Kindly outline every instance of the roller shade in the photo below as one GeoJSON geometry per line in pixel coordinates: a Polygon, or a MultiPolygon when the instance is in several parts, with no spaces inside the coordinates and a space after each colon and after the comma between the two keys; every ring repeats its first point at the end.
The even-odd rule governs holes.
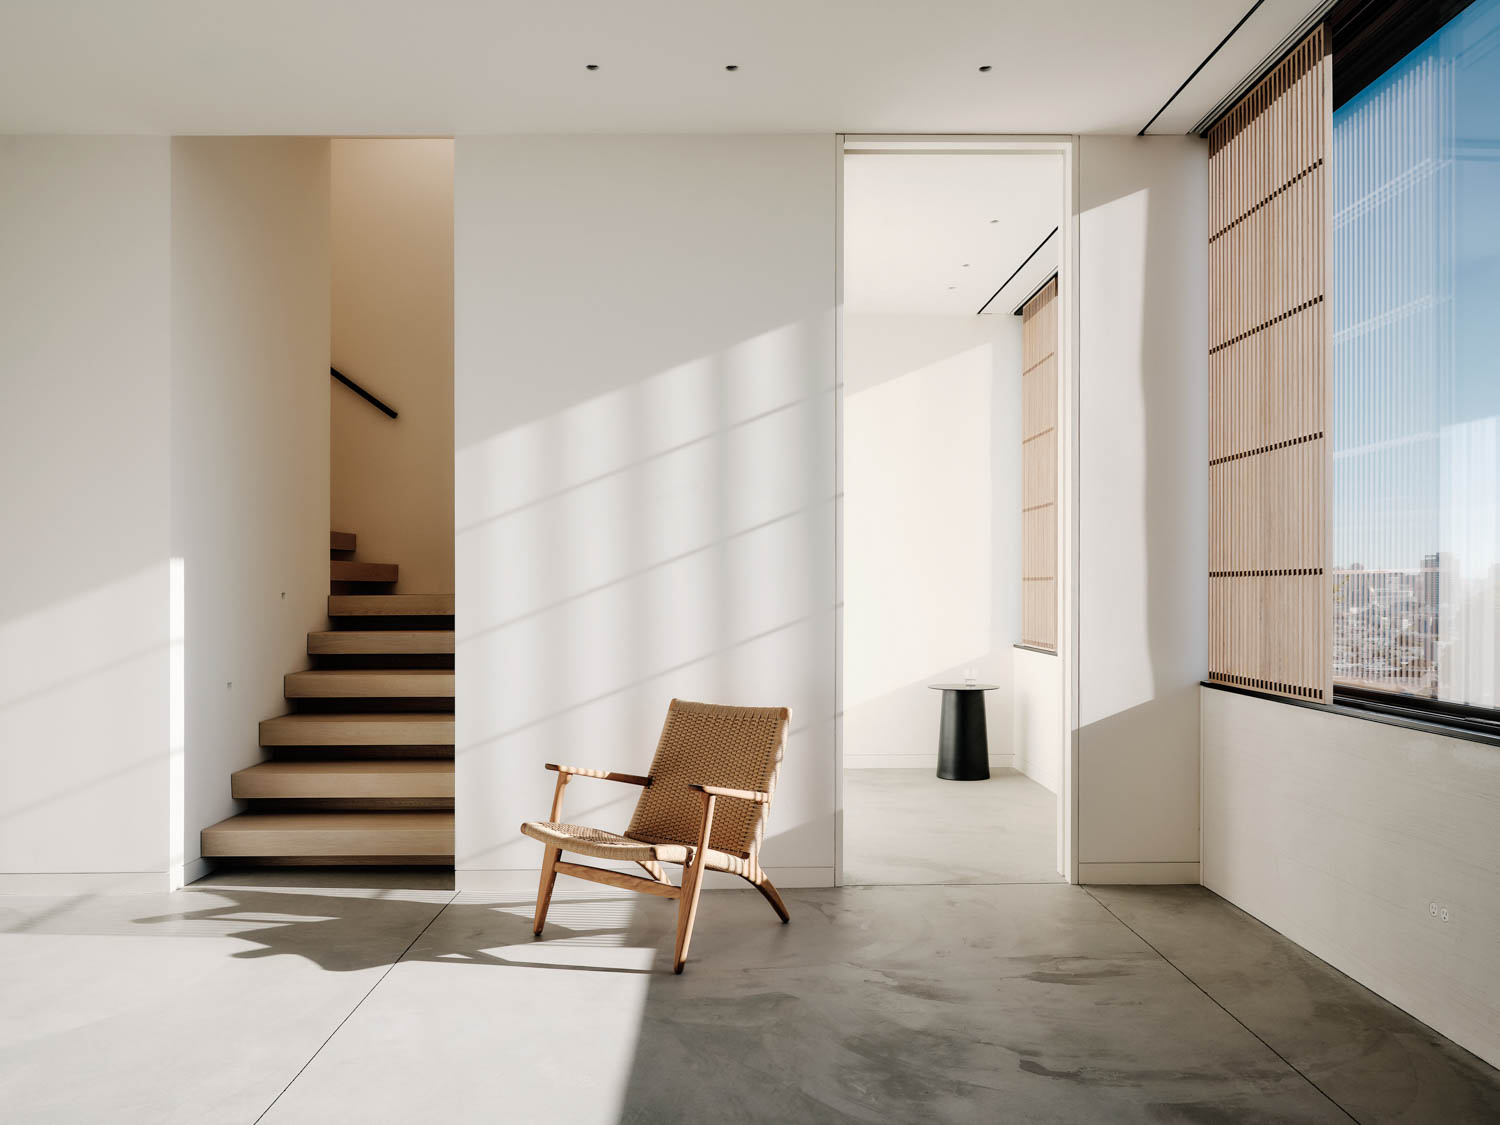
{"type": "Polygon", "coordinates": [[[1022,642],[1027,645],[1056,652],[1058,628],[1057,615],[1057,304],[1058,284],[1055,276],[1022,307],[1023,360],[1022,365],[1022,642]]]}

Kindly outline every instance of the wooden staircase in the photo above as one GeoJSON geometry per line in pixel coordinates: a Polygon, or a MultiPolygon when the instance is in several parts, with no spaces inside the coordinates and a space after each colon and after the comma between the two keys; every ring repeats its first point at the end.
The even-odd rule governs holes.
{"type": "Polygon", "coordinates": [[[259,723],[259,740],[271,758],[232,775],[231,795],[250,804],[249,810],[201,831],[203,856],[253,863],[451,865],[453,857],[454,636],[452,595],[391,594],[399,573],[398,565],[357,561],[355,534],[332,532],[328,610],[333,628],[308,633],[312,669],[287,674],[284,681],[289,713],[259,723]]]}

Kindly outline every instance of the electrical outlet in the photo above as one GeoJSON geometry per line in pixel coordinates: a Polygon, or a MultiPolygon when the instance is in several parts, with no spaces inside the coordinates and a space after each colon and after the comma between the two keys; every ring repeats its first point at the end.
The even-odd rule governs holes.
{"type": "Polygon", "coordinates": [[[1437,917],[1439,913],[1439,908],[1437,902],[1429,902],[1429,914],[1433,917],[1437,917]]]}
{"type": "Polygon", "coordinates": [[[1439,914],[1440,920],[1445,923],[1450,920],[1450,913],[1448,907],[1440,907],[1439,914]]]}

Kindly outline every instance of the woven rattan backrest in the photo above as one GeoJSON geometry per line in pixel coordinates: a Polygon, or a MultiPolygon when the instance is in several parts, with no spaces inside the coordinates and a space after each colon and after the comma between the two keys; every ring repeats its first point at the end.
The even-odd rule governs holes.
{"type": "MultiPolygon", "coordinates": [[[[747,708],[688,702],[673,699],[669,709],[650,772],[652,784],[643,791],[625,835],[652,843],[696,844],[702,821],[702,799],[691,783],[773,792],[781,759],[790,712],[784,708],[747,708]]],[[[717,802],[709,847],[741,857],[752,856],[759,847],[768,805],[722,798],[717,802]]]]}

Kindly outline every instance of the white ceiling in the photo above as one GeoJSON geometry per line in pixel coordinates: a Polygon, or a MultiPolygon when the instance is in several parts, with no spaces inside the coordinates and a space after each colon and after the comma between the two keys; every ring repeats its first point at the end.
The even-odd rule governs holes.
{"type": "MultiPolygon", "coordinates": [[[[1137,132],[1245,13],[1248,0],[423,0],[4,0],[0,5],[0,132],[281,133],[352,135],[444,135],[501,132],[1137,132]]],[[[1153,131],[1184,131],[1299,22],[1314,0],[1267,0],[1153,131]]]]}
{"type": "MultiPolygon", "coordinates": [[[[844,309],[854,314],[974,315],[1060,222],[1064,186],[1061,157],[1038,155],[939,155],[873,154],[848,156],[845,161],[843,205],[844,309]]],[[[1015,280],[987,311],[1007,315],[1026,294],[1019,285],[1036,280],[1028,275],[1015,280]]]]}

